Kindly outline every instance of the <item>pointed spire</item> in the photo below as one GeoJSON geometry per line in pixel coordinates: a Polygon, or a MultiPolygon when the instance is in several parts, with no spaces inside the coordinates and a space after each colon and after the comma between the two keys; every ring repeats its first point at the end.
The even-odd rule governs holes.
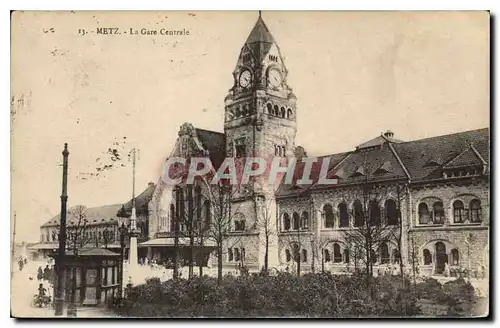
{"type": "Polygon", "coordinates": [[[259,42],[260,43],[275,43],[274,39],[268,29],[262,18],[261,13],[259,10],[259,15],[258,19],[249,36],[247,39],[246,44],[251,44],[259,42]]]}

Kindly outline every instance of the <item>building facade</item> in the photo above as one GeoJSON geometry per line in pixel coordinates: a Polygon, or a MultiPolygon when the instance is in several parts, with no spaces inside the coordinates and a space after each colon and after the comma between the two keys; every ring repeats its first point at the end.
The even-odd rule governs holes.
{"type": "MultiPolygon", "coordinates": [[[[300,261],[301,271],[328,270],[346,273],[362,266],[367,256],[359,252],[360,242],[355,239],[362,231],[362,221],[374,219],[381,236],[374,236],[370,258],[376,271],[385,270],[402,260],[406,268],[410,267],[425,275],[441,274],[460,269],[480,271],[488,267],[489,211],[489,128],[407,142],[400,141],[389,131],[362,144],[352,151],[326,156],[330,163],[328,174],[339,182],[334,185],[323,186],[313,182],[308,186],[293,184],[271,184],[262,178],[240,188],[232,199],[231,216],[224,245],[223,266],[230,269],[239,263],[258,271],[266,261],[266,244],[268,267],[295,268],[300,261]],[[367,200],[366,188],[372,198],[367,200]]],[[[208,156],[217,170],[225,158],[261,157],[269,161],[282,156],[284,165],[292,156],[299,157],[296,170],[307,161],[306,152],[295,144],[296,120],[299,115],[296,98],[287,82],[287,71],[280,48],[260,16],[242,48],[233,73],[234,84],[225,98],[224,133],[199,129],[187,123],[181,126],[176,144],[169,157],[208,156]]],[[[179,194],[174,189],[182,188],[182,199],[186,201],[197,187],[186,189],[186,185],[168,186],[160,178],[149,206],[149,238],[157,241],[149,243],[161,249],[171,247],[177,209],[179,194]]],[[[210,215],[210,205],[199,203],[200,214],[206,221],[210,215]]],[[[200,185],[202,197],[205,201],[209,199],[200,185]]]]}
{"type": "MultiPolygon", "coordinates": [[[[487,271],[489,260],[489,177],[490,130],[483,129],[406,142],[395,138],[393,132],[388,131],[346,152],[321,157],[313,166],[325,160],[329,162],[327,177],[334,180],[334,184],[319,184],[317,175],[312,175],[309,184],[296,183],[309,160],[304,149],[296,145],[297,119],[300,115],[296,98],[287,81],[288,72],[280,48],[260,16],[242,47],[233,72],[233,85],[225,97],[223,132],[203,130],[186,123],[180,127],[175,145],[167,159],[180,156],[188,161],[194,157],[208,157],[217,171],[226,158],[233,158],[241,164],[249,157],[258,157],[270,162],[278,157],[282,166],[290,163],[291,157],[297,160],[293,182],[270,182],[263,176],[233,188],[229,199],[230,215],[218,225],[224,236],[222,250],[222,266],[227,271],[242,265],[256,272],[267,264],[269,268],[309,271],[327,270],[338,273],[345,273],[364,268],[369,261],[375,272],[391,270],[400,262],[409,270],[425,275],[446,274],[466,269],[479,275],[487,271]]],[[[221,215],[210,189],[201,181],[186,183],[185,179],[176,185],[167,184],[162,177],[136,198],[138,224],[143,234],[139,247],[139,255],[160,261],[170,259],[176,254],[204,265],[217,259],[216,243],[208,230],[221,215]]],[[[54,243],[55,220],[41,227],[42,245],[54,243]]],[[[120,217],[130,217],[132,201],[116,209],[115,214],[120,217]]],[[[96,232],[100,230],[100,222],[95,222],[96,232]]]]}

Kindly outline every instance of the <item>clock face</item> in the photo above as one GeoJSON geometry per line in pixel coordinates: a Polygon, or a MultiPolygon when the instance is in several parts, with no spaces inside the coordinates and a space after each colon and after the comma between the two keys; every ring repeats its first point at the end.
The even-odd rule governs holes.
{"type": "Polygon", "coordinates": [[[276,87],[280,86],[282,82],[282,76],[280,72],[276,69],[271,69],[269,72],[268,76],[269,84],[270,82],[271,86],[276,87]]]}
{"type": "Polygon", "coordinates": [[[249,85],[250,85],[251,79],[251,75],[250,71],[246,70],[245,70],[240,74],[239,81],[240,86],[245,88],[246,87],[249,85]]]}

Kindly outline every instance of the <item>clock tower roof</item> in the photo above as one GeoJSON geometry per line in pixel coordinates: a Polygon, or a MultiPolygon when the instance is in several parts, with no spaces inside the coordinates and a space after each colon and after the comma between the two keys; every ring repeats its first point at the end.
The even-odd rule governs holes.
{"type": "Polygon", "coordinates": [[[256,23],[248,37],[245,43],[247,44],[260,43],[274,43],[275,41],[266,25],[261,16],[260,14],[256,23]]]}
{"type": "Polygon", "coordinates": [[[248,48],[252,54],[254,58],[257,63],[261,63],[269,52],[273,45],[277,45],[277,44],[261,16],[259,15],[258,19],[250,33],[245,43],[244,47],[248,48]]]}

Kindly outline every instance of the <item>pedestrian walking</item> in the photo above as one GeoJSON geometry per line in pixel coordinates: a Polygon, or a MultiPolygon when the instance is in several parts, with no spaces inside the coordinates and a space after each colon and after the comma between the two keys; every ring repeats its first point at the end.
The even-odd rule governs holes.
{"type": "Polygon", "coordinates": [[[48,265],[46,265],[45,269],[44,267],[43,275],[43,279],[47,281],[49,281],[51,276],[50,271],[50,269],[48,265]]]}
{"type": "Polygon", "coordinates": [[[22,271],[24,266],[24,262],[21,257],[18,262],[20,272],[21,271],[22,271]]]}
{"type": "Polygon", "coordinates": [[[43,271],[41,267],[41,266],[38,267],[37,276],[37,280],[40,281],[43,279],[43,271]]]}

